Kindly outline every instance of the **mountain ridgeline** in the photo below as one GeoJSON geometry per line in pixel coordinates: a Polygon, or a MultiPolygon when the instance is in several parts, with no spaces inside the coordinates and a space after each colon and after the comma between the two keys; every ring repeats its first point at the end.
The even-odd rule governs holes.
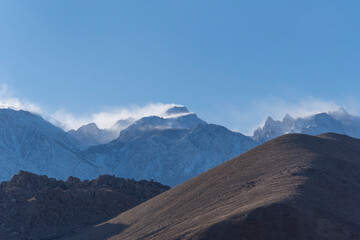
{"type": "Polygon", "coordinates": [[[259,143],[263,143],[270,140],[282,135],[289,133],[301,133],[311,135],[316,135],[328,132],[332,132],[341,134],[345,134],[356,138],[360,138],[360,117],[350,115],[342,107],[340,109],[326,113],[321,113],[305,117],[302,117],[294,119],[288,114],[284,117],[282,121],[276,121],[269,117],[267,118],[265,123],[263,127],[259,127],[258,129],[254,131],[252,138],[259,143]]]}
{"type": "Polygon", "coordinates": [[[198,118],[196,114],[189,112],[185,106],[175,106],[170,108],[160,116],[149,116],[136,120],[131,118],[117,121],[110,129],[99,129],[95,123],[90,123],[81,127],[77,130],[66,132],[48,122],[39,116],[25,111],[17,111],[10,109],[0,109],[0,163],[2,167],[0,171],[0,180],[8,180],[20,170],[24,170],[65,180],[69,176],[75,176],[81,179],[91,179],[103,174],[107,174],[139,180],[146,179],[152,179],[171,186],[175,186],[251,149],[260,144],[287,133],[303,133],[313,135],[329,132],[334,132],[360,138],[360,118],[348,114],[344,109],[295,119],[288,115],[281,121],[275,121],[269,117],[263,127],[257,129],[251,137],[230,130],[222,126],[208,123],[198,118]]]}
{"type": "MultiPolygon", "coordinates": [[[[186,107],[175,106],[164,113],[165,117],[150,116],[142,118],[131,124],[131,119],[127,123],[131,125],[119,132],[119,136],[107,143],[88,147],[90,142],[94,143],[93,137],[98,135],[103,142],[104,131],[111,130],[101,130],[94,124],[89,124],[69,134],[51,124],[40,117],[29,112],[6,109],[0,109],[0,119],[5,119],[0,125],[0,136],[3,140],[0,144],[0,161],[4,167],[0,171],[0,180],[8,180],[20,170],[24,170],[65,180],[68,176],[75,176],[84,179],[91,179],[103,174],[107,174],[139,180],[146,179],[152,179],[171,186],[177,185],[223,162],[255,147],[257,143],[251,139],[239,133],[233,132],[224,127],[207,123],[188,111],[186,107]]],[[[116,124],[125,124],[121,121],[116,124]]]]}
{"type": "Polygon", "coordinates": [[[230,159],[256,146],[256,142],[241,134],[233,132],[221,126],[209,124],[201,120],[194,114],[190,114],[179,117],[166,119],[154,116],[144,118],[139,120],[129,127],[121,132],[119,138],[107,144],[98,146],[90,147],[85,153],[94,165],[101,166],[101,172],[110,174],[111,173],[127,178],[144,179],[153,179],[171,186],[175,186],[195,176],[220,164],[226,159],[230,159]]]}

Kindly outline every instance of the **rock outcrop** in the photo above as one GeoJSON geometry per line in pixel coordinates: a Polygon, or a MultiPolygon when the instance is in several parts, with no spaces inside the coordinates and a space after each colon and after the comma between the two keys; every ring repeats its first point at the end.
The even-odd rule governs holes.
{"type": "Polygon", "coordinates": [[[137,181],[120,178],[108,175],[104,175],[90,181],[86,180],[82,181],[75,177],[70,177],[65,181],[58,180],[23,171],[21,171],[9,181],[0,183],[0,239],[58,239],[58,238],[71,235],[84,227],[96,224],[111,218],[122,212],[134,207],[139,204],[169,189],[168,187],[156,182],[150,181],[137,181]]]}

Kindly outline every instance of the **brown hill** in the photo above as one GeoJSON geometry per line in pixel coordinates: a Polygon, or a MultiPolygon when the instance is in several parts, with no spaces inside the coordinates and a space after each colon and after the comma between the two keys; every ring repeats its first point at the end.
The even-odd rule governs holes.
{"type": "Polygon", "coordinates": [[[298,134],[292,134],[277,138],[188,181],[104,223],[93,227],[71,239],[212,239],[251,239],[255,240],[290,239],[360,239],[360,140],[337,134],[325,134],[318,136],[310,136],[298,134]]]}
{"type": "Polygon", "coordinates": [[[69,177],[65,182],[27,172],[21,171],[9,181],[0,183],[0,240],[21,239],[56,239],[72,234],[82,228],[106,221],[122,212],[127,210],[169,189],[170,188],[155,182],[129,180],[106,175],[101,176],[94,180],[90,181],[81,181],[77,178],[69,177]]]}

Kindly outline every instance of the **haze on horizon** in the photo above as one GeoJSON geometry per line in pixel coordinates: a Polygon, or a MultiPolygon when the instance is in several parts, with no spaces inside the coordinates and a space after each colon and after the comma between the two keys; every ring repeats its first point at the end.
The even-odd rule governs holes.
{"type": "Polygon", "coordinates": [[[169,104],[184,105],[208,122],[220,124],[237,131],[248,133],[263,122],[268,114],[277,120],[287,113],[295,117],[325,111],[334,110],[342,106],[351,113],[360,115],[360,100],[358,96],[360,70],[359,25],[359,1],[320,1],[312,2],[264,1],[251,2],[223,1],[183,1],[179,2],[157,1],[124,2],[70,1],[52,2],[36,1],[0,1],[0,83],[2,87],[0,93],[0,105],[16,107],[42,113],[73,125],[99,118],[112,120],[120,114],[136,114],[140,116],[146,112],[157,112],[169,104]]]}

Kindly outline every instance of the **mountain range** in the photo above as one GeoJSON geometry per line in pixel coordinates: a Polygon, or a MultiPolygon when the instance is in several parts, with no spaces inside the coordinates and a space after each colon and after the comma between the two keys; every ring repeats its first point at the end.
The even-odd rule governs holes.
{"type": "Polygon", "coordinates": [[[4,220],[0,225],[0,239],[58,239],[195,239],[200,240],[225,239],[300,239],[360,239],[360,189],[358,185],[360,173],[360,140],[349,136],[360,137],[360,118],[347,113],[344,109],[297,118],[286,115],[281,122],[268,117],[263,127],[258,128],[252,136],[246,136],[221,126],[207,123],[183,106],[168,109],[162,116],[150,116],[135,120],[119,132],[115,139],[108,138],[104,144],[93,145],[101,129],[91,124],[69,133],[53,125],[38,115],[20,110],[0,109],[0,180],[11,180],[0,183],[0,219],[4,220]],[[58,180],[22,171],[13,177],[20,169],[59,178],[58,180]],[[152,180],[173,186],[172,190],[152,180]],[[322,133],[328,131],[341,133],[322,133]],[[144,179],[151,181],[134,181],[144,179]],[[82,179],[96,179],[91,181],[82,179]]]}
{"type": "Polygon", "coordinates": [[[305,117],[293,118],[290,115],[286,114],[282,121],[276,121],[269,117],[267,118],[265,123],[263,127],[260,127],[254,131],[252,138],[259,143],[263,143],[267,141],[275,138],[282,135],[290,133],[302,133],[312,135],[316,135],[328,132],[332,132],[341,134],[345,134],[356,138],[360,138],[360,117],[349,115],[344,108],[340,108],[335,111],[330,111],[327,113],[321,113],[308,116],[305,117]]]}
{"type": "Polygon", "coordinates": [[[175,186],[255,147],[260,144],[287,133],[303,133],[313,135],[329,132],[334,132],[360,138],[360,118],[349,114],[343,109],[326,113],[321,113],[296,119],[286,115],[282,121],[276,121],[268,117],[263,127],[258,128],[252,136],[246,136],[240,133],[234,132],[220,125],[209,124],[198,118],[196,114],[191,112],[185,106],[176,106],[169,109],[161,116],[150,116],[139,119],[120,119],[111,129],[100,129],[93,123],[85,125],[76,130],[65,132],[37,115],[24,111],[17,111],[10,109],[0,109],[0,162],[2,167],[0,171],[0,180],[8,180],[20,170],[24,170],[64,180],[70,175],[85,179],[95,178],[102,174],[107,174],[139,180],[144,179],[152,179],[171,186],[175,186]]]}
{"type": "Polygon", "coordinates": [[[85,154],[92,163],[97,166],[101,166],[100,172],[109,174],[114,173],[119,176],[127,178],[144,179],[153,179],[171,186],[175,186],[203,172],[212,168],[225,161],[255,147],[257,143],[249,138],[239,133],[233,132],[224,127],[212,124],[208,124],[197,117],[196,114],[189,113],[189,114],[174,118],[167,119],[155,116],[142,118],[121,132],[119,138],[105,145],[94,146],[85,151],[85,154]]]}

